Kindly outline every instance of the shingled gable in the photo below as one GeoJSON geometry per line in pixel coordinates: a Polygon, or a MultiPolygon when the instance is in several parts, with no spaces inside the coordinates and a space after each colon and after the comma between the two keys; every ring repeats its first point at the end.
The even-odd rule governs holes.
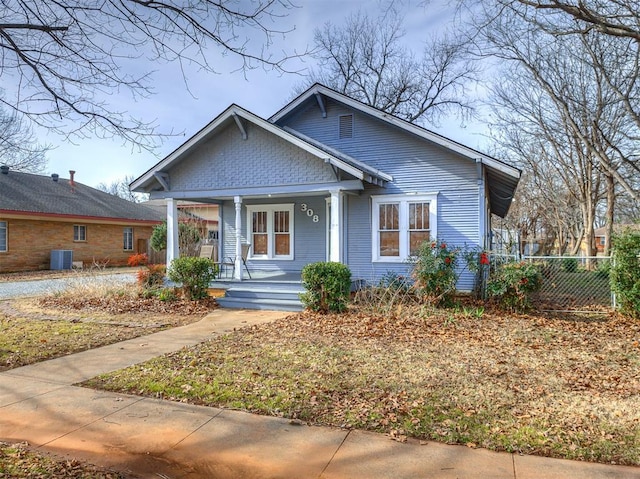
{"type": "Polygon", "coordinates": [[[381,185],[393,179],[391,176],[339,152],[322,145],[294,131],[282,128],[248,111],[237,105],[233,104],[188,140],[157,164],[129,185],[133,191],[144,192],[166,190],[170,188],[170,180],[167,171],[197,147],[211,138],[220,129],[232,123],[236,124],[242,135],[246,137],[244,122],[249,122],[290,143],[358,179],[366,181],[372,184],[381,185]]]}
{"type": "Polygon", "coordinates": [[[312,103],[317,104],[320,114],[326,117],[326,98],[330,99],[362,113],[378,119],[388,124],[401,129],[420,138],[452,151],[472,161],[486,166],[491,212],[499,216],[503,217],[507,214],[521,176],[521,170],[429,130],[401,119],[356,100],[320,84],[316,83],[269,118],[269,122],[279,125],[285,124],[286,119],[312,103]]]}
{"type": "Polygon", "coordinates": [[[60,219],[65,217],[76,219],[99,219],[106,222],[126,221],[128,223],[156,224],[164,219],[164,214],[142,205],[134,203],[74,181],[68,179],[58,178],[54,181],[53,177],[20,172],[9,170],[7,174],[0,174],[0,215],[21,215],[33,217],[56,217],[60,219]]]}

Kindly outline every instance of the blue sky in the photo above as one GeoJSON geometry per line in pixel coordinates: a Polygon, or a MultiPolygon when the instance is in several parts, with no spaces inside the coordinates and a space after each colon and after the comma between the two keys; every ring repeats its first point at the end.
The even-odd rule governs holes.
{"type": "MultiPolygon", "coordinates": [[[[167,138],[154,154],[123,143],[119,140],[89,139],[67,141],[55,135],[45,132],[38,133],[42,142],[53,145],[55,149],[49,152],[47,172],[69,177],[68,170],[75,170],[77,181],[92,186],[102,182],[109,183],[120,179],[127,175],[139,176],[204,126],[231,103],[235,103],[263,117],[268,117],[286,104],[292,97],[294,88],[304,80],[296,75],[283,75],[258,68],[244,75],[240,72],[231,72],[237,67],[237,59],[219,54],[218,75],[187,68],[188,90],[177,64],[163,65],[152,67],[156,71],[153,77],[154,95],[132,103],[129,95],[113,96],[106,99],[114,110],[125,110],[147,121],[155,121],[161,131],[184,132],[184,135],[167,138]]],[[[314,28],[322,27],[328,20],[337,25],[349,14],[360,10],[376,16],[379,6],[378,2],[370,0],[297,0],[298,8],[289,11],[288,17],[282,20],[284,28],[295,27],[295,31],[287,35],[284,44],[289,49],[304,50],[312,45],[314,28]]],[[[419,53],[422,49],[422,44],[431,33],[449,25],[454,17],[446,1],[423,2],[406,0],[397,2],[406,17],[407,42],[419,53]]],[[[442,122],[441,127],[431,129],[471,147],[483,150],[485,140],[482,136],[484,129],[480,123],[472,123],[463,129],[456,120],[442,122]]],[[[313,60],[309,58],[301,67],[312,65],[313,60]]],[[[282,45],[275,44],[273,48],[277,51],[282,45]]]]}

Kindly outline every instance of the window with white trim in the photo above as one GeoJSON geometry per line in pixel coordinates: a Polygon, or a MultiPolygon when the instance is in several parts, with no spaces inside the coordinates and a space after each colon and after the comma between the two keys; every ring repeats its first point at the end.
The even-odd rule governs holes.
{"type": "Polygon", "coordinates": [[[0,221],[0,252],[6,252],[8,249],[8,240],[7,229],[8,231],[7,223],[6,221],[0,221]]]}
{"type": "Polygon", "coordinates": [[[293,234],[294,204],[280,204],[276,205],[247,205],[248,235],[251,246],[250,259],[266,259],[293,260],[294,256],[293,245],[293,234]]]}
{"type": "Polygon", "coordinates": [[[437,237],[437,194],[424,194],[420,195],[389,195],[372,197],[372,255],[373,261],[384,262],[399,262],[404,261],[417,252],[423,242],[437,237]]]}
{"type": "Polygon", "coordinates": [[[124,227],[123,232],[123,250],[126,251],[133,251],[133,227],[124,227]]]}
{"type": "Polygon", "coordinates": [[[86,241],[86,226],[84,225],[74,225],[73,227],[74,235],[73,240],[77,242],[82,242],[86,241]]]}

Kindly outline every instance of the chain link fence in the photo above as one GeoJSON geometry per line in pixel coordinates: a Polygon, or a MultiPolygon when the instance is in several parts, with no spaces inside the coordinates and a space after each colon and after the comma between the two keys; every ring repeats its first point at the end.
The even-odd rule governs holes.
{"type": "Polygon", "coordinates": [[[538,309],[557,311],[561,310],[584,311],[609,311],[613,306],[613,297],[609,277],[611,258],[602,256],[593,257],[524,256],[523,260],[535,263],[539,266],[542,276],[542,285],[540,290],[531,296],[532,304],[538,309]]]}

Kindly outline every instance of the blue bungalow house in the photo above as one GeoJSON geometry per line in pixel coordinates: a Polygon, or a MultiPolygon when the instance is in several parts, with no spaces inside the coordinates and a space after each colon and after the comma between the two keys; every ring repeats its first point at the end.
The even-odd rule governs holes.
{"type": "MultiPolygon", "coordinates": [[[[247,270],[242,263],[243,244],[248,271],[285,275],[298,274],[307,263],[329,260],[348,264],[355,279],[374,281],[389,271],[407,272],[406,261],[421,242],[433,238],[456,244],[490,248],[491,214],[505,217],[522,173],[517,168],[432,132],[364,104],[319,84],[315,84],[267,120],[233,104],[196,134],[131,184],[132,190],[167,200],[168,239],[167,264],[178,255],[176,201],[186,200],[218,204],[220,212],[220,257],[235,257],[234,278],[241,281],[247,270]]],[[[471,278],[462,278],[459,289],[471,289],[471,278]]]]}

